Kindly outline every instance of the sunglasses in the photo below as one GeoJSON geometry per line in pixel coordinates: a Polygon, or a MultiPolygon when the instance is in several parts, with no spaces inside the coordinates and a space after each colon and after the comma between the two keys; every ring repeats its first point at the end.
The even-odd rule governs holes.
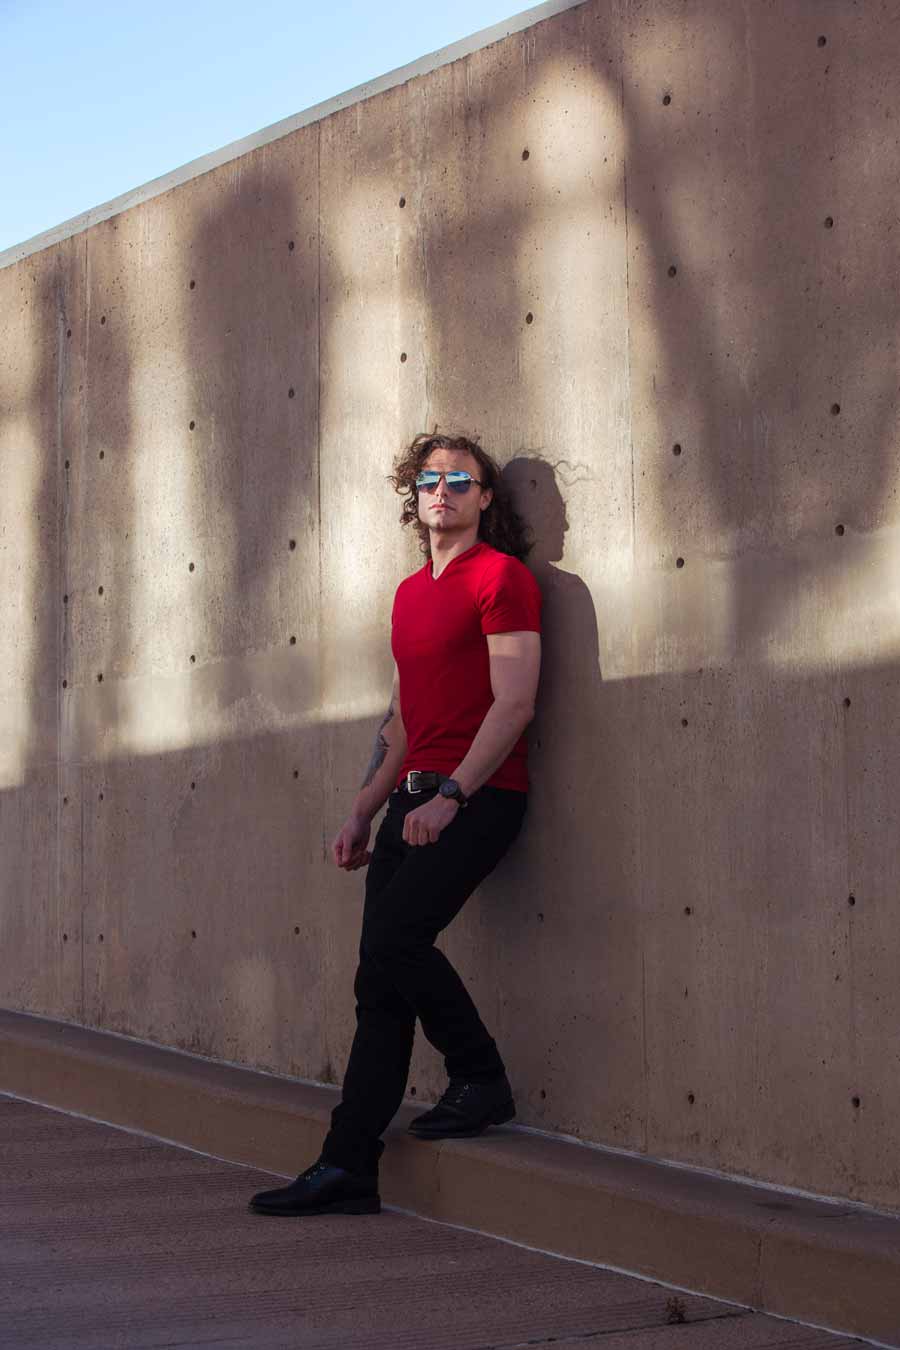
{"type": "Polygon", "coordinates": [[[436,471],[422,471],[417,476],[415,482],[416,488],[420,491],[431,492],[435,491],[442,476],[444,477],[449,490],[459,494],[465,494],[473,482],[483,486],[480,480],[475,479],[466,471],[451,471],[443,474],[436,471]]]}

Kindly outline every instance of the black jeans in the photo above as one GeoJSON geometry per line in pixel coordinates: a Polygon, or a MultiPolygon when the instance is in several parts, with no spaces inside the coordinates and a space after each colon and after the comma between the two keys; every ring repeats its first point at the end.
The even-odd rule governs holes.
{"type": "Polygon", "coordinates": [[[326,1162],[374,1176],[385,1144],[379,1139],[402,1102],[407,1082],[417,1016],[427,1039],[444,1057],[448,1076],[486,1082],[504,1073],[504,1063],[457,971],[434,943],[481,881],[494,869],[521,830],[527,805],[527,793],[483,785],[442,831],[437,842],[411,846],[401,838],[406,815],[436,795],[436,788],[415,794],[394,790],[376,837],[368,868],[358,967],[354,985],[357,1025],[344,1080],[342,1100],[334,1109],[321,1153],[326,1162]]]}

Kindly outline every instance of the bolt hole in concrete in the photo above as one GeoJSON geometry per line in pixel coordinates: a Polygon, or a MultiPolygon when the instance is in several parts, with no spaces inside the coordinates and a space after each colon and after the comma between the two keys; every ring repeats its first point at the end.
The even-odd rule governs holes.
{"type": "Polygon", "coordinates": [[[669,266],[668,271],[668,275],[673,278],[677,273],[677,268],[674,264],[669,266]]]}
{"type": "Polygon", "coordinates": [[[525,317],[526,324],[531,324],[533,321],[533,317],[534,317],[532,312],[528,312],[525,317]]]}
{"type": "Polygon", "coordinates": [[[192,279],[189,284],[189,288],[193,290],[195,288],[196,284],[195,280],[192,279]]]}
{"type": "Polygon", "coordinates": [[[826,45],[827,39],[824,35],[818,37],[818,46],[822,47],[826,45]]]}
{"type": "Polygon", "coordinates": [[[671,97],[668,93],[663,96],[662,102],[665,106],[669,106],[671,103],[671,97]]]}
{"type": "Polygon", "coordinates": [[[831,411],[832,415],[838,415],[841,410],[841,405],[837,403],[831,404],[831,411]]]}
{"type": "Polygon", "coordinates": [[[400,362],[405,363],[407,359],[407,353],[401,351],[400,358],[400,362]]]}
{"type": "Polygon", "coordinates": [[[684,565],[684,559],[680,557],[676,559],[676,567],[681,569],[684,565]]]}
{"type": "Polygon", "coordinates": [[[836,535],[843,536],[845,532],[845,528],[842,524],[838,524],[835,528],[836,535]]]}
{"type": "Polygon", "coordinates": [[[289,251],[293,251],[295,247],[295,243],[292,239],[288,244],[288,249],[289,251]]]}
{"type": "Polygon", "coordinates": [[[833,217],[827,216],[824,221],[825,227],[829,229],[833,228],[834,222],[833,217]]]}
{"type": "Polygon", "coordinates": [[[406,203],[405,197],[401,196],[399,200],[399,206],[401,209],[405,207],[406,203]]]}
{"type": "Polygon", "coordinates": [[[848,898],[848,903],[851,907],[855,906],[856,900],[855,902],[855,897],[852,893],[848,898]]]}
{"type": "Polygon", "coordinates": [[[676,456],[680,456],[682,452],[682,448],[680,444],[676,443],[673,447],[673,454],[676,456]]]}
{"type": "Polygon", "coordinates": [[[529,159],[530,155],[529,151],[526,147],[522,152],[522,160],[525,161],[529,159]]]}

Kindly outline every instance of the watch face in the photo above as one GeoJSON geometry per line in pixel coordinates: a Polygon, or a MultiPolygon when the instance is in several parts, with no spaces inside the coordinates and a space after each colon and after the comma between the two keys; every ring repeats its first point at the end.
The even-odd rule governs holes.
{"type": "Polygon", "coordinates": [[[443,795],[452,797],[458,791],[458,786],[455,781],[451,779],[447,779],[440,785],[439,792],[443,795]]]}

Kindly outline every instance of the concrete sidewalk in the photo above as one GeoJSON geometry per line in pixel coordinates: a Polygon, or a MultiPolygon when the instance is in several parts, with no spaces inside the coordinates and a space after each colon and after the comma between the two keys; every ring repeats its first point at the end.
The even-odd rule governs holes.
{"type": "Polygon", "coordinates": [[[387,1208],[379,1216],[284,1219],[253,1214],[245,1207],[252,1192],[279,1183],[270,1172],[218,1160],[187,1149],[9,1096],[0,1096],[0,1346],[12,1348],[215,1346],[358,1350],[496,1350],[552,1343],[554,1350],[678,1350],[682,1347],[716,1350],[842,1350],[867,1343],[559,1257],[387,1208]]]}

